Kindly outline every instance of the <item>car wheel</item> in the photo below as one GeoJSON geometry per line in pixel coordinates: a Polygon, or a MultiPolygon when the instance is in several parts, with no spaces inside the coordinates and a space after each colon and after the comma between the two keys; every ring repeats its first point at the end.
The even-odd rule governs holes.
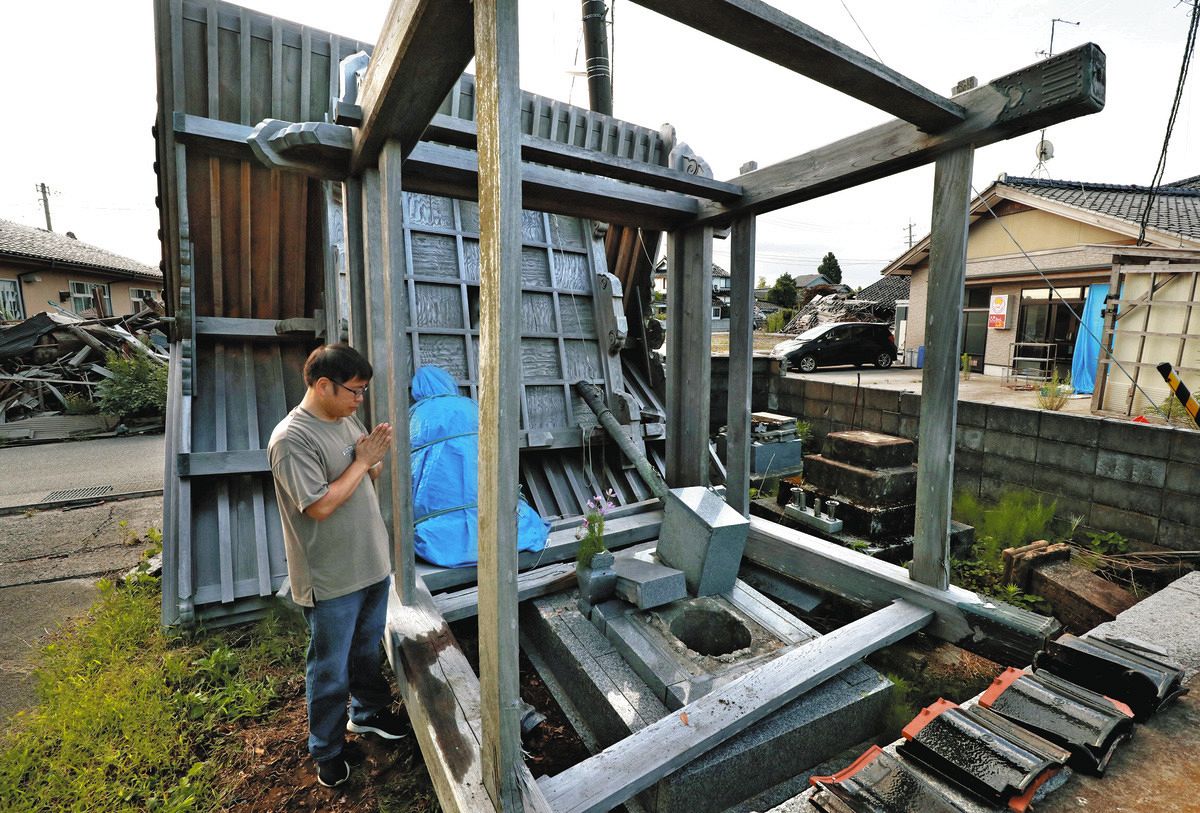
{"type": "Polygon", "coordinates": [[[816,358],[812,355],[804,355],[797,361],[797,366],[800,371],[804,373],[811,373],[816,369],[817,365],[816,358]]]}
{"type": "Polygon", "coordinates": [[[894,360],[892,355],[887,352],[881,352],[875,360],[875,366],[882,369],[888,368],[892,365],[894,360]]]}

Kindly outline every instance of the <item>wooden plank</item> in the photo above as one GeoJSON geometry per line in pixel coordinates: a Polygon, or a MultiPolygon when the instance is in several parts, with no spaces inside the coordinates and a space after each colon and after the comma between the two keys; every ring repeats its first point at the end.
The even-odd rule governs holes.
{"type": "Polygon", "coordinates": [[[968,144],[977,148],[1103,109],[1105,56],[1098,46],[1089,43],[1008,75],[954,98],[968,113],[963,123],[938,133],[927,133],[905,121],[891,122],[730,180],[745,189],[742,200],[728,206],[714,202],[704,204],[696,224],[727,224],[735,213],[748,211],[761,214],[858,185],[932,162],[940,155],[968,144]]]}
{"type": "MultiPolygon", "coordinates": [[[[251,494],[257,574],[260,596],[272,596],[270,555],[266,524],[265,501],[263,492],[264,480],[258,477],[251,486],[251,494]]],[[[258,425],[259,415],[253,345],[246,341],[243,345],[244,368],[243,372],[244,402],[246,409],[247,433],[247,449],[252,450],[259,450],[261,446],[260,430],[258,425]]]]}
{"type": "Polygon", "coordinates": [[[292,319],[286,320],[220,317],[195,317],[195,331],[197,335],[206,335],[236,338],[283,341],[296,340],[309,341],[316,331],[316,322],[311,319],[292,319]]]}
{"type": "Polygon", "coordinates": [[[937,637],[1008,663],[1027,663],[1039,648],[1061,628],[1054,620],[1026,611],[1018,611],[953,585],[942,591],[911,579],[906,569],[751,515],[744,558],[767,569],[859,604],[879,608],[899,597],[932,610],[937,617],[928,631],[937,637]]]}
{"type": "Polygon", "coordinates": [[[220,118],[219,101],[220,80],[219,73],[219,30],[216,4],[209,4],[206,10],[206,23],[205,27],[206,41],[207,113],[210,118],[220,118]]]}
{"type": "MultiPolygon", "coordinates": [[[[243,474],[265,473],[271,471],[265,450],[261,449],[231,450],[208,452],[178,453],[178,477],[223,476],[243,474]]],[[[248,399],[249,403],[254,403],[253,399],[248,399]]]]}
{"type": "MultiPolygon", "coordinates": [[[[636,159],[620,157],[593,150],[589,150],[534,135],[522,135],[520,140],[522,160],[616,179],[719,201],[734,201],[740,197],[743,190],[736,184],[688,174],[676,169],[661,167],[636,159]]],[[[476,147],[476,122],[439,114],[434,116],[423,137],[424,141],[439,142],[472,149],[476,147]]]]}
{"type": "Polygon", "coordinates": [[[696,395],[709,392],[711,380],[712,229],[707,227],[696,227],[673,233],[669,237],[667,259],[667,287],[669,326],[667,333],[667,466],[666,479],[672,488],[708,484],[709,398],[696,395]]]}
{"type": "Polygon", "coordinates": [[[965,119],[965,111],[954,102],[935,93],[877,61],[873,60],[760,0],[633,0],[638,4],[870,104],[930,132],[943,130],[965,119]]]}
{"type": "Polygon", "coordinates": [[[917,581],[943,590],[949,585],[950,557],[950,513],[952,496],[962,319],[973,158],[973,150],[967,146],[938,158],[935,172],[928,293],[925,333],[925,363],[922,372],[922,401],[919,430],[921,445],[918,466],[912,576],[917,581]]]}
{"type": "Polygon", "coordinates": [[[520,426],[520,388],[508,385],[521,379],[520,355],[522,216],[521,210],[520,111],[517,12],[517,0],[474,0],[474,27],[479,160],[480,268],[479,448],[478,452],[479,634],[480,686],[483,718],[482,771],[487,792],[497,810],[516,811],[524,809],[516,773],[522,767],[517,623],[517,539],[515,518],[518,506],[519,468],[517,437],[520,426]]]}
{"type": "Polygon", "coordinates": [[[360,178],[348,178],[342,185],[343,228],[345,239],[345,254],[349,293],[349,339],[351,346],[365,353],[368,346],[365,282],[364,229],[362,182],[360,178]]]}
{"type": "Polygon", "coordinates": [[[251,182],[252,168],[249,162],[243,160],[240,164],[240,194],[239,198],[240,230],[239,252],[240,260],[240,316],[249,317],[253,315],[252,238],[252,201],[251,182]]]}
{"type": "Polygon", "coordinates": [[[558,775],[540,781],[549,803],[557,813],[599,813],[613,808],[680,767],[786,705],[794,699],[872,653],[925,627],[934,615],[929,610],[904,601],[899,602],[798,647],[737,678],[558,775]]]}
{"type": "Polygon", "coordinates": [[[397,138],[402,145],[402,158],[414,147],[434,114],[458,81],[473,56],[473,22],[471,4],[463,0],[393,0],[359,90],[358,101],[363,113],[362,124],[356,132],[352,169],[356,175],[373,164],[387,138],[397,138]]]}
{"type": "Polygon", "coordinates": [[[210,247],[212,301],[211,306],[213,314],[219,316],[225,316],[222,234],[222,226],[221,179],[221,158],[211,157],[208,160],[209,175],[210,219],[210,247]]]}
{"type": "MultiPolygon", "coordinates": [[[[522,573],[518,576],[517,587],[518,602],[568,589],[576,584],[574,563],[550,565],[522,573]]],[[[436,606],[448,623],[475,616],[478,611],[478,587],[471,587],[459,591],[439,594],[434,597],[436,606]]]]}
{"type": "Polygon", "coordinates": [[[726,502],[745,516],[749,516],[750,450],[750,421],[753,371],[752,367],[753,351],[756,221],[753,213],[738,216],[732,228],[730,271],[731,276],[727,418],[726,491],[726,502]]]}
{"type": "MultiPolygon", "coordinates": [[[[217,487],[217,505],[220,595],[222,603],[231,603],[235,598],[233,563],[232,536],[230,532],[230,505],[229,484],[227,478],[220,478],[217,487]]],[[[216,344],[213,349],[215,371],[213,399],[215,416],[214,447],[217,452],[228,451],[228,416],[224,345],[216,344]]]]}
{"type": "Polygon", "coordinates": [[[246,125],[251,124],[251,112],[250,108],[251,96],[251,31],[247,10],[243,8],[238,10],[239,24],[238,28],[239,40],[239,84],[240,88],[239,99],[239,122],[246,125]]]}

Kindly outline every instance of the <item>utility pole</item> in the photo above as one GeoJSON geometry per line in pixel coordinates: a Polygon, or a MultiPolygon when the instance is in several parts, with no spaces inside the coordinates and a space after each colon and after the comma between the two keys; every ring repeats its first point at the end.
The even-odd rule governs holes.
{"type": "MultiPolygon", "coordinates": [[[[1045,171],[1045,162],[1053,156],[1053,150],[1045,140],[1046,128],[1042,128],[1036,150],[1038,162],[1033,171],[1035,177],[1041,171],[1045,171]]],[[[1081,25],[1081,21],[1071,21],[1061,18],[1052,18],[1051,33],[1048,51],[1040,51],[1036,53],[1048,59],[1054,55],[1054,48],[1055,28],[1058,23],[1062,23],[1077,26],[1081,25]]]]}
{"type": "Polygon", "coordinates": [[[910,220],[906,227],[902,227],[902,231],[907,231],[907,242],[908,248],[912,248],[914,242],[913,231],[915,224],[910,220]]]}
{"type": "Polygon", "coordinates": [[[606,28],[607,7],[604,0],[582,0],[582,19],[584,30],[585,58],[591,109],[609,116],[613,115],[611,72],[608,38],[606,28]]]}
{"type": "Polygon", "coordinates": [[[47,231],[53,231],[52,227],[49,203],[48,200],[49,189],[45,183],[40,183],[35,188],[39,190],[41,194],[46,224],[47,231]]]}

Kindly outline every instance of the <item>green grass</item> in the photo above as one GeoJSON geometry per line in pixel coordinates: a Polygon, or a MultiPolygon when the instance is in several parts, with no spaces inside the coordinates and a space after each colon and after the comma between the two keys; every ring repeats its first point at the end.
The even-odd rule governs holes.
{"type": "Polygon", "coordinates": [[[976,539],[975,550],[976,559],[986,565],[999,568],[1002,564],[1002,552],[1004,548],[1023,546],[1037,540],[1050,538],[1056,506],[1056,501],[1045,503],[1042,496],[1033,492],[1015,489],[1005,491],[994,504],[985,503],[969,492],[960,492],[953,500],[952,514],[957,521],[974,526],[976,539]]]}
{"type": "Polygon", "coordinates": [[[222,630],[188,639],[163,632],[159,624],[159,580],[142,574],[121,586],[101,581],[101,596],[86,619],[60,632],[42,651],[36,674],[38,706],[17,716],[0,742],[0,811],[209,811],[221,807],[214,781],[221,729],[235,720],[265,715],[276,695],[275,678],[281,664],[301,669],[304,632],[293,619],[275,615],[253,628],[222,630]]]}

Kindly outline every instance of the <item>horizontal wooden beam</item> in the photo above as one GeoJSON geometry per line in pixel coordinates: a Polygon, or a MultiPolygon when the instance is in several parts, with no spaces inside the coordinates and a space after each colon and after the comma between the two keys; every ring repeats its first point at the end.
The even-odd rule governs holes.
{"type": "MultiPolygon", "coordinates": [[[[523,135],[521,139],[521,153],[523,160],[629,182],[664,190],[679,192],[706,199],[728,202],[741,198],[742,190],[738,185],[643,162],[619,157],[537,136],[523,135]]],[[[475,122],[438,113],[423,136],[425,140],[474,149],[476,144],[477,130],[475,122]]]]}
{"type": "Polygon", "coordinates": [[[286,341],[291,340],[310,340],[314,337],[317,327],[316,320],[309,318],[297,318],[282,320],[224,317],[194,317],[195,334],[233,339],[240,338],[245,339],[286,341]]]}
{"type": "Polygon", "coordinates": [[[254,474],[270,472],[270,467],[266,449],[238,450],[216,452],[202,452],[180,453],[178,455],[178,477],[194,477],[216,475],[254,474]]]}
{"type": "MultiPolygon", "coordinates": [[[[574,563],[548,565],[519,574],[517,581],[518,602],[560,591],[574,586],[576,581],[574,563]]],[[[478,611],[478,586],[468,588],[450,593],[440,593],[434,597],[435,604],[448,623],[475,616],[478,611]]]]}
{"type": "Polygon", "coordinates": [[[932,611],[904,601],[899,602],[791,650],[720,687],[563,772],[539,782],[554,813],[602,813],[623,802],[684,765],[872,653],[923,628],[933,617],[932,611]]]}
{"type": "Polygon", "coordinates": [[[935,132],[955,125],[966,117],[963,108],[875,60],[871,59],[760,0],[633,0],[638,4],[667,16],[702,32],[794,71],[892,114],[926,131],[935,132]]]}
{"type": "Polygon", "coordinates": [[[940,155],[958,147],[972,145],[977,148],[1103,109],[1105,97],[1105,55],[1097,45],[1087,44],[998,79],[954,98],[969,113],[963,122],[938,133],[927,133],[905,121],[894,121],[731,180],[745,189],[744,197],[735,204],[706,203],[695,223],[699,224],[728,224],[737,213],[765,213],[882,178],[932,162],[940,155]]]}
{"type": "Polygon", "coordinates": [[[351,169],[356,174],[375,164],[385,141],[392,137],[400,142],[402,157],[414,148],[431,119],[456,84],[474,55],[472,4],[467,0],[393,0],[359,89],[357,103],[362,111],[362,125],[355,130],[351,169]]]}
{"type": "MultiPolygon", "coordinates": [[[[609,517],[605,524],[605,544],[611,549],[618,549],[657,538],[662,521],[663,512],[660,508],[629,516],[609,517]]],[[[518,567],[523,568],[574,560],[578,547],[577,526],[555,529],[550,533],[545,548],[538,552],[523,552],[519,554],[518,567]]],[[[417,563],[417,574],[429,590],[437,591],[474,583],[478,580],[476,567],[444,568],[424,563],[417,563]]]]}
{"type": "Polygon", "coordinates": [[[1024,665],[1061,627],[1054,619],[1008,606],[953,585],[946,590],[939,590],[912,580],[904,568],[751,515],[744,558],[755,564],[803,583],[869,607],[882,607],[897,599],[903,599],[933,611],[937,616],[928,631],[935,636],[1010,665],[1024,665]]]}

